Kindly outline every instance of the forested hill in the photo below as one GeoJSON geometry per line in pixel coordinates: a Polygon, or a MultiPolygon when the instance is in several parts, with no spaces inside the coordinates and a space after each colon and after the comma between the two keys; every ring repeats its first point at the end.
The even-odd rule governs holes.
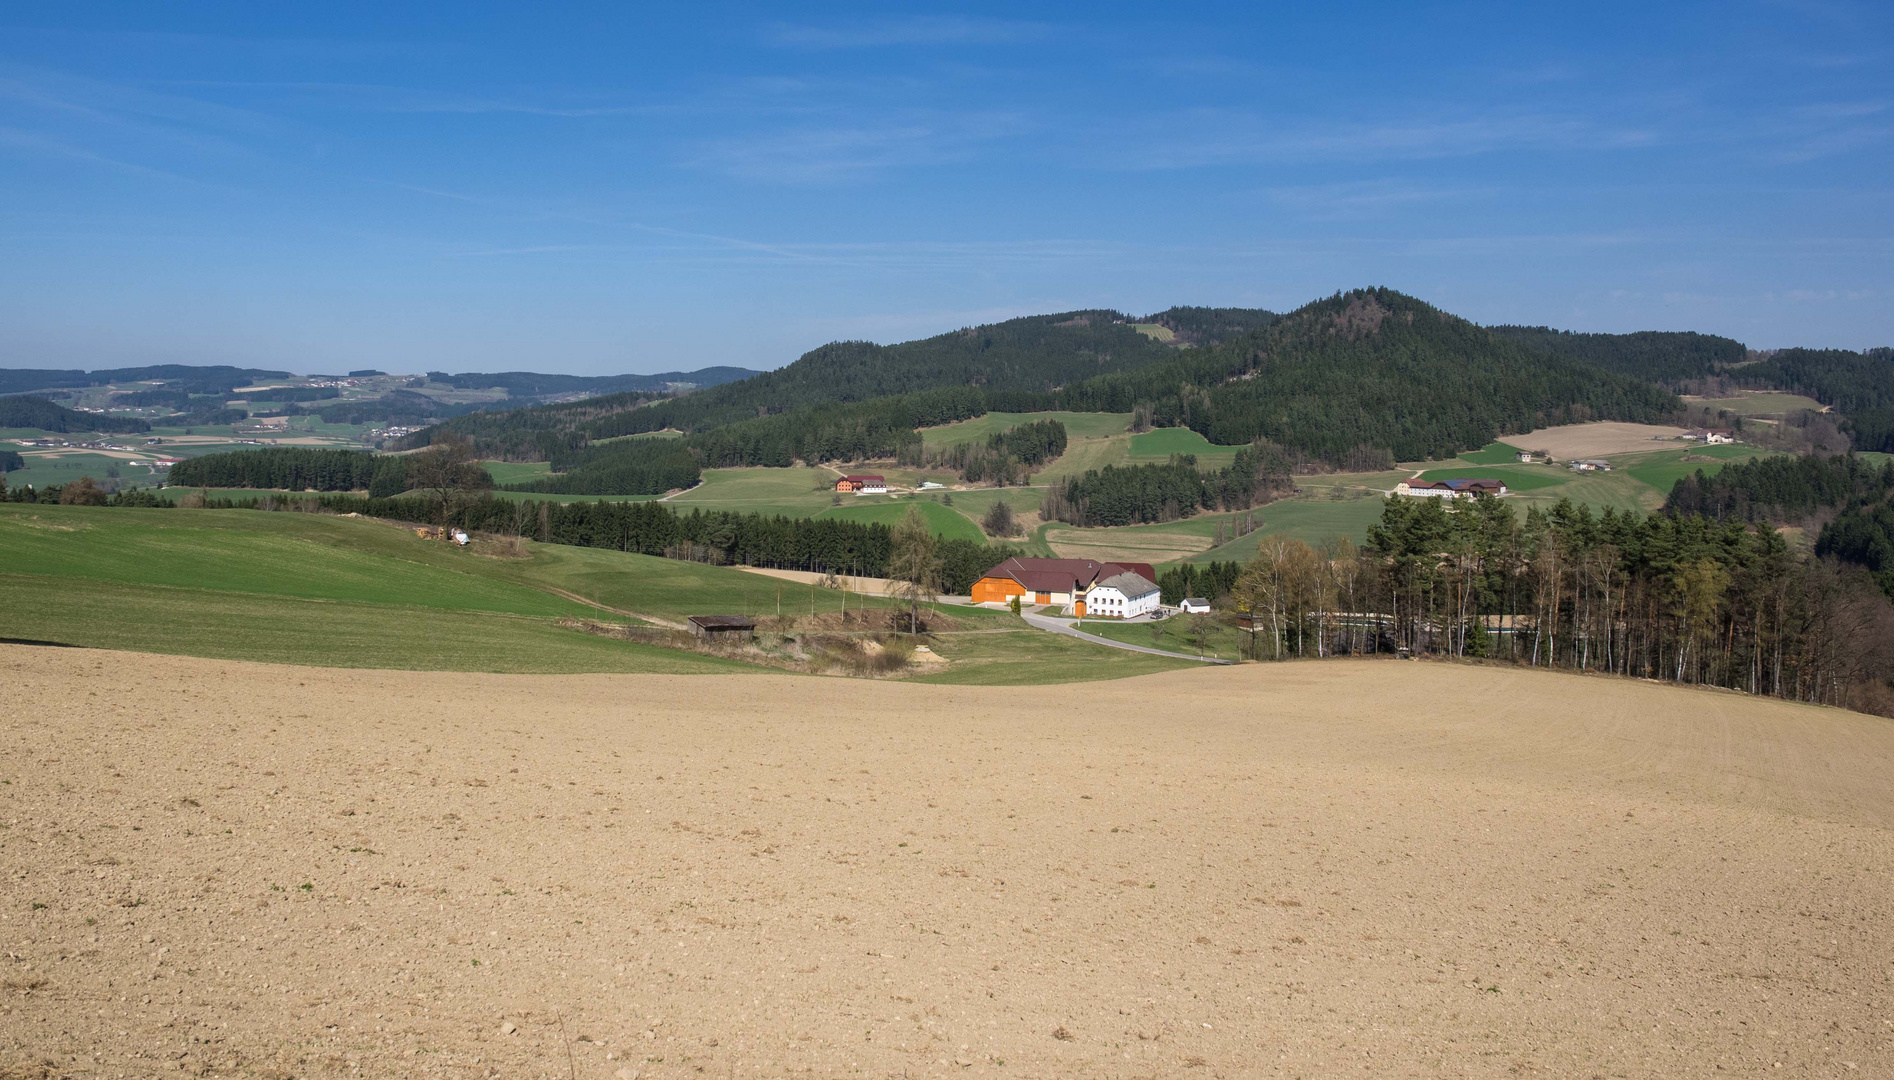
{"type": "Polygon", "coordinates": [[[118,383],[163,380],[171,389],[192,393],[223,393],[258,380],[289,378],[289,373],[280,371],[222,366],[157,365],[144,367],[92,370],[20,369],[0,369],[0,394],[15,394],[43,390],[80,388],[118,383]]]}
{"type": "Polygon", "coordinates": [[[1778,388],[1809,396],[1845,415],[1848,429],[1857,450],[1894,451],[1894,349],[1880,348],[1860,352],[1793,348],[1780,350],[1736,372],[1745,384],[1778,388]]]}
{"type": "MultiPolygon", "coordinates": [[[[1025,317],[888,346],[865,342],[833,342],[811,351],[784,368],[651,404],[649,392],[627,392],[519,412],[481,414],[453,419],[436,430],[474,439],[486,453],[545,458],[557,446],[573,446],[573,438],[598,439],[670,429],[697,432],[800,409],[835,406],[937,390],[974,388],[984,393],[1040,394],[1095,375],[1156,363],[1178,354],[1181,346],[1222,341],[1275,318],[1260,309],[1174,308],[1140,320],[1115,311],[1094,310],[1025,317]],[[1175,340],[1168,344],[1136,328],[1140,322],[1170,328],[1175,340]]],[[[425,445],[437,433],[432,429],[415,437],[409,445],[425,445]]]]}
{"type": "Polygon", "coordinates": [[[1681,411],[1677,397],[1649,383],[1578,361],[1535,351],[1389,288],[1334,295],[1282,316],[1262,329],[1216,348],[1178,352],[1164,362],[1092,379],[1046,396],[1047,406],[1084,411],[1128,411],[1146,407],[1158,426],[1187,426],[1219,445],[1245,444],[1261,438],[1338,465],[1366,459],[1371,451],[1400,460],[1444,458],[1502,435],[1595,418],[1655,423],[1681,411]]]}
{"type": "Polygon", "coordinates": [[[1746,361],[1746,346],[1732,339],[1692,332],[1583,333],[1517,325],[1495,325],[1487,328],[1494,334],[1539,353],[1573,360],[1660,384],[1673,385],[1683,380],[1702,378],[1746,361]]]}
{"type": "MultiPolygon", "coordinates": [[[[1045,392],[1103,373],[1135,369],[1177,355],[1178,349],[1138,330],[1134,319],[1115,311],[1094,310],[1025,317],[888,346],[861,341],[837,342],[818,347],[782,369],[627,413],[620,428],[598,427],[598,436],[626,434],[670,428],[694,430],[799,407],[854,402],[947,387],[972,387],[991,392],[1045,392]]],[[[1220,333],[1211,321],[1199,319],[1189,333],[1208,335],[1220,333]]],[[[1240,325],[1241,321],[1227,317],[1222,321],[1240,325]]],[[[1269,313],[1248,313],[1253,320],[1269,313]]]]}
{"type": "Polygon", "coordinates": [[[43,398],[31,396],[0,396],[0,428],[36,428],[51,432],[135,433],[149,431],[149,424],[138,419],[71,410],[43,398]]]}

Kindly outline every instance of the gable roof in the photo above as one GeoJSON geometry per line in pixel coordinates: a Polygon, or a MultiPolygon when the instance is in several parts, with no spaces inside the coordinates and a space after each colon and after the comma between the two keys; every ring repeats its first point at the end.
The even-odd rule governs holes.
{"type": "Polygon", "coordinates": [[[1158,585],[1136,572],[1125,570],[1095,583],[1094,588],[1114,588],[1131,600],[1158,591],[1158,585]]]}
{"type": "Polygon", "coordinates": [[[1128,572],[1141,576],[1147,583],[1157,576],[1147,563],[1110,563],[1087,559],[1057,559],[1012,557],[990,569],[982,576],[992,578],[1008,578],[1035,592],[1068,592],[1089,587],[1101,579],[1128,572]]]}
{"type": "Polygon", "coordinates": [[[844,481],[865,483],[870,482],[885,484],[885,477],[878,474],[851,474],[841,477],[844,481]]]}

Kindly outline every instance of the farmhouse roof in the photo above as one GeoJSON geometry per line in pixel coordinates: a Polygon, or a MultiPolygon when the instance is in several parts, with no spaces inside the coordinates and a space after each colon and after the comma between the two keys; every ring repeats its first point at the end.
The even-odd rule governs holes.
{"type": "Polygon", "coordinates": [[[843,477],[844,480],[855,482],[870,482],[885,483],[885,476],[878,474],[850,474],[843,477]]]}
{"type": "Polygon", "coordinates": [[[1208,606],[1209,602],[1206,598],[1196,597],[1187,597],[1181,603],[1195,606],[1197,605],[1208,606]]]}
{"type": "Polygon", "coordinates": [[[753,630],[756,625],[755,620],[744,616],[732,615],[693,615],[688,617],[688,621],[706,630],[753,630]]]}
{"type": "Polygon", "coordinates": [[[1084,588],[1099,580],[1128,571],[1136,573],[1148,581],[1157,576],[1147,563],[1110,563],[1086,559],[1010,558],[987,571],[983,576],[991,578],[1010,578],[1029,590],[1037,592],[1069,592],[1076,586],[1084,588]]]}
{"type": "Polygon", "coordinates": [[[1114,588],[1131,600],[1158,590],[1158,586],[1144,576],[1132,571],[1125,570],[1097,582],[1094,587],[1114,588]]]}

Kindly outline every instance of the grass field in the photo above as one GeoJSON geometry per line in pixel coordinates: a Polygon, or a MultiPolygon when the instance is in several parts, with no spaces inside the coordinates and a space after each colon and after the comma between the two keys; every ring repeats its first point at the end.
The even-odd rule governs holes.
{"type": "Polygon", "coordinates": [[[1502,480],[1510,490],[1522,492],[1557,486],[1568,482],[1574,474],[1560,466],[1515,464],[1508,466],[1447,467],[1427,470],[1421,474],[1421,479],[1431,481],[1461,478],[1485,478],[1502,480]]]}
{"type": "Polygon", "coordinates": [[[1728,445],[1661,452],[1629,460],[1622,472],[1650,487],[1663,497],[1667,496],[1677,480],[1700,470],[1713,476],[1731,461],[1746,461],[1752,458],[1778,456],[1771,452],[1758,450],[1752,447],[1728,445]]]}
{"type": "Polygon", "coordinates": [[[850,505],[845,498],[844,506],[828,508],[815,516],[820,519],[836,519],[857,522],[886,524],[892,526],[903,520],[911,507],[918,508],[934,533],[946,539],[961,539],[979,542],[984,541],[984,535],[974,522],[956,509],[922,497],[864,505],[850,505]]]}
{"type": "Polygon", "coordinates": [[[1132,464],[1161,463],[1174,454],[1188,454],[1196,456],[1199,467],[1204,469],[1224,467],[1232,461],[1239,447],[1212,444],[1197,432],[1184,428],[1163,428],[1133,435],[1129,442],[1129,459],[1132,464]]]}
{"type": "Polygon", "coordinates": [[[1241,659],[1240,649],[1248,635],[1211,617],[1203,617],[1204,638],[1200,647],[1193,631],[1193,616],[1177,616],[1155,623],[1125,623],[1108,620],[1086,620],[1081,627],[1084,631],[1114,640],[1187,654],[1234,660],[1241,659]]]}
{"type": "Polygon", "coordinates": [[[499,485],[505,485],[526,482],[541,479],[551,475],[551,463],[543,462],[524,463],[520,462],[482,461],[478,462],[499,485]]]}
{"type": "Polygon", "coordinates": [[[988,437],[1022,424],[1054,418],[1064,424],[1070,441],[1100,438],[1126,433],[1131,417],[1129,413],[1084,413],[1056,411],[1029,413],[992,412],[967,421],[921,430],[924,448],[931,449],[972,442],[984,443],[988,437]]]}
{"type": "Polygon", "coordinates": [[[1517,463],[1519,448],[1504,442],[1494,442],[1478,450],[1465,452],[1458,455],[1459,460],[1478,465],[1500,465],[1517,463]]]}
{"type": "Polygon", "coordinates": [[[830,507],[836,473],[824,468],[794,467],[790,468],[745,468],[704,470],[700,485],[669,500],[669,504],[684,512],[691,509],[752,511],[796,517],[812,517],[830,507]]]}
{"type": "Polygon", "coordinates": [[[1358,497],[1338,500],[1299,498],[1269,503],[1256,511],[1257,531],[1185,559],[1190,562],[1225,561],[1246,562],[1255,557],[1258,546],[1264,538],[1277,535],[1300,539],[1316,547],[1332,537],[1346,537],[1359,544],[1365,539],[1368,527],[1380,520],[1384,500],[1378,497],[1358,497]]]}
{"type": "MultiPolygon", "coordinates": [[[[143,510],[0,504],[0,546],[9,556],[0,570],[0,637],[92,647],[332,666],[481,671],[683,672],[727,668],[729,664],[691,653],[591,636],[554,625],[566,615],[624,621],[627,613],[676,622],[691,614],[820,615],[899,607],[891,597],[814,588],[738,570],[605,550],[555,545],[479,543],[469,550],[422,540],[406,528],[365,519],[288,512],[143,510]]],[[[1021,684],[1110,678],[1165,669],[1171,662],[1122,664],[1122,652],[1030,629],[1006,613],[952,607],[961,629],[940,636],[934,650],[956,665],[929,678],[1021,684]]],[[[952,515],[951,508],[924,503],[926,514],[952,515]]]]}
{"type": "Polygon", "coordinates": [[[145,464],[98,453],[78,451],[51,456],[29,450],[23,454],[25,467],[5,474],[8,486],[41,488],[52,485],[62,485],[85,476],[101,481],[106,481],[115,470],[123,486],[153,487],[161,483],[166,474],[145,464]]]}

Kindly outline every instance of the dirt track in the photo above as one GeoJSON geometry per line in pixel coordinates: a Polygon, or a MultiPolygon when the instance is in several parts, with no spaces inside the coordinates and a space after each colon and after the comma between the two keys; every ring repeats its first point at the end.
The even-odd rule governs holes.
{"type": "Polygon", "coordinates": [[[1613,680],[1387,661],[1199,669],[1104,685],[1000,690],[784,677],[482,676],[298,669],[126,654],[0,646],[8,753],[0,772],[0,931],[6,938],[0,1076],[830,1077],[1447,1076],[1875,1076],[1894,1070],[1894,947],[1885,925],[1894,891],[1894,723],[1850,714],[1613,680]]]}

